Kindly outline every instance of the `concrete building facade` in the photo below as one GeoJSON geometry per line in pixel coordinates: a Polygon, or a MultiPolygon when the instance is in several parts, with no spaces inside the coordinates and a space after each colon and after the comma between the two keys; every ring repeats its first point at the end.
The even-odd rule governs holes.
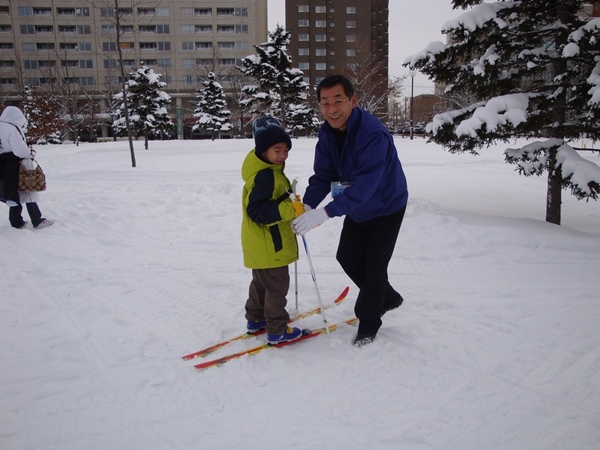
{"type": "MultiPolygon", "coordinates": [[[[126,73],[144,64],[153,68],[167,84],[165,91],[172,97],[171,114],[181,122],[190,117],[193,110],[191,103],[207,72],[214,71],[225,86],[241,78],[241,74],[235,67],[241,65],[240,59],[256,52],[253,46],[267,41],[267,0],[117,0],[35,0],[0,0],[0,97],[3,104],[18,104],[25,85],[42,89],[65,83],[97,98],[114,91],[121,78],[117,46],[121,48],[126,73]]],[[[105,125],[98,132],[102,135],[110,134],[110,130],[105,125]]]]}

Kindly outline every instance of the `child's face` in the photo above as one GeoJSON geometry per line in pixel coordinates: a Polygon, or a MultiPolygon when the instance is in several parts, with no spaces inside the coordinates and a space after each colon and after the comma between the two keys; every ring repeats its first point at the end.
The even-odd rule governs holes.
{"type": "Polygon", "coordinates": [[[289,151],[286,143],[282,142],[273,145],[266,150],[263,154],[264,159],[265,159],[272,164],[276,164],[280,165],[284,163],[288,157],[289,151]]]}

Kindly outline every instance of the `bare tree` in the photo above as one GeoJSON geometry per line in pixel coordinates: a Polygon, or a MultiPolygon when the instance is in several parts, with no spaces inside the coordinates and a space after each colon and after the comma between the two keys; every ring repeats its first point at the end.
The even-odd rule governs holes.
{"type": "Polygon", "coordinates": [[[397,95],[400,88],[405,77],[400,77],[390,82],[383,74],[385,71],[385,62],[378,58],[372,50],[370,37],[365,35],[358,35],[354,51],[354,55],[346,68],[342,71],[352,83],[355,89],[360,106],[370,112],[380,116],[384,114],[387,109],[387,101],[390,96],[397,95]]]}

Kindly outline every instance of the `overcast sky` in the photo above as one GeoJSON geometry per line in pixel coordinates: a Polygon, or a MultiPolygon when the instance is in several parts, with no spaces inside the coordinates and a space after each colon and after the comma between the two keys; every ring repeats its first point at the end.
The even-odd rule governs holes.
{"type": "MultiPolygon", "coordinates": [[[[402,66],[404,59],[409,56],[420,51],[429,43],[435,41],[445,42],[445,37],[440,30],[445,22],[461,14],[463,10],[452,10],[451,0],[389,0],[389,41],[389,76],[400,76],[409,74],[408,69],[402,66]]],[[[285,26],[285,0],[268,0],[269,18],[268,23],[269,31],[273,31],[277,23],[285,26]]],[[[417,73],[414,80],[414,95],[433,93],[433,83],[425,76],[417,73]]],[[[405,95],[409,96],[411,84],[409,76],[404,84],[405,90],[405,95]]]]}

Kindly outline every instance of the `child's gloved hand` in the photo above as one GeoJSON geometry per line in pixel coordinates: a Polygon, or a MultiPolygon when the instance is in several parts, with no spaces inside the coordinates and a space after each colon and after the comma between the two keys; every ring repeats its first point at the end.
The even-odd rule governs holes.
{"type": "Polygon", "coordinates": [[[311,209],[309,205],[305,205],[301,200],[300,196],[297,193],[295,196],[295,200],[293,200],[293,205],[295,214],[294,216],[295,218],[299,216],[305,212],[311,209]]]}
{"type": "Polygon", "coordinates": [[[295,218],[299,216],[305,212],[305,206],[302,202],[298,200],[294,200],[292,203],[294,208],[294,216],[295,218]]]}

